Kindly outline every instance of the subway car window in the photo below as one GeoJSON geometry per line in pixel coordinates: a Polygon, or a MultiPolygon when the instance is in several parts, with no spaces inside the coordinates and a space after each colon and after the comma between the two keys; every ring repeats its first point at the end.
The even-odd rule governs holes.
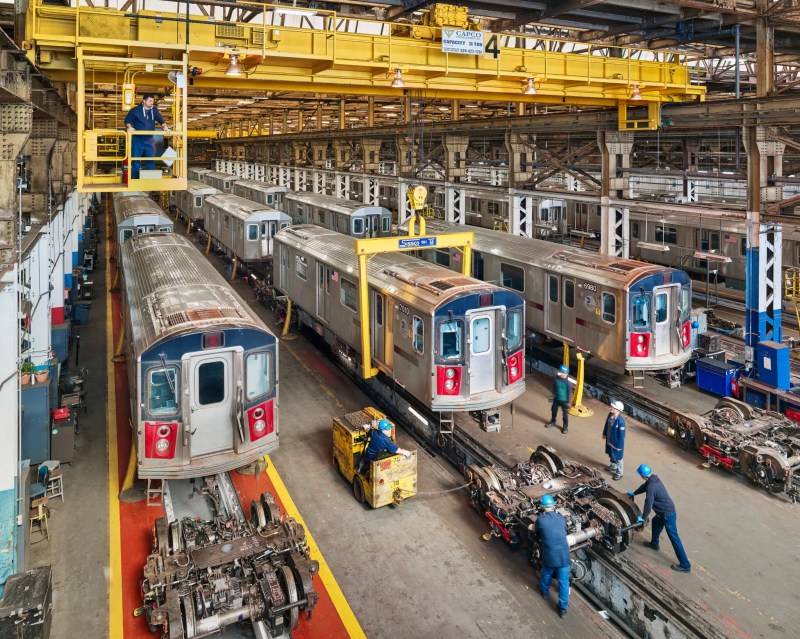
{"type": "Polygon", "coordinates": [[[382,220],[382,231],[388,233],[390,230],[390,218],[385,216],[382,220]]]}
{"type": "Polygon", "coordinates": [[[248,224],[248,240],[257,240],[259,235],[259,230],[257,224],[248,224]]]}
{"type": "Polygon", "coordinates": [[[340,283],[340,300],[342,304],[353,311],[357,311],[358,287],[347,279],[341,278],[340,283]]]}
{"type": "Polygon", "coordinates": [[[508,312],[507,316],[506,339],[506,345],[507,349],[514,349],[520,344],[522,335],[522,313],[518,310],[513,310],[508,312]]]}
{"type": "Polygon", "coordinates": [[[570,308],[574,308],[575,303],[574,296],[574,280],[564,280],[564,303],[565,307],[570,308]]]}
{"type": "Polygon", "coordinates": [[[649,297],[643,293],[634,297],[632,303],[632,325],[634,329],[646,328],[649,324],[650,310],[649,297]]]}
{"type": "Polygon", "coordinates": [[[681,297],[680,310],[681,318],[685,318],[689,315],[691,311],[691,307],[690,290],[688,286],[681,288],[681,297]]]}
{"type": "Polygon", "coordinates": [[[603,320],[609,323],[615,323],[616,317],[616,299],[613,294],[607,293],[602,293],[602,316],[603,320]]]}
{"type": "Polygon", "coordinates": [[[226,391],[225,384],[225,364],[223,360],[207,361],[199,365],[197,370],[198,390],[198,404],[205,406],[222,402],[225,398],[226,391]]]}
{"type": "Polygon", "coordinates": [[[667,293],[658,293],[655,297],[655,319],[656,323],[662,323],[668,320],[668,297],[667,293]]]}
{"type": "Polygon", "coordinates": [[[450,268],[450,254],[449,249],[435,249],[434,252],[434,262],[439,265],[450,268]]]}
{"type": "Polygon", "coordinates": [[[524,277],[524,270],[519,267],[501,262],[500,264],[501,286],[522,292],[525,284],[524,277]]]}
{"type": "Polygon", "coordinates": [[[151,414],[156,415],[161,415],[170,414],[177,411],[178,376],[176,367],[152,369],[148,372],[148,409],[151,414]]]}
{"type": "Polygon", "coordinates": [[[266,202],[268,205],[272,205],[274,200],[273,195],[271,194],[267,194],[266,197],[266,202]]]}
{"type": "Polygon", "coordinates": [[[559,302],[559,280],[557,276],[549,275],[548,277],[549,285],[549,301],[555,303],[559,302]]]}
{"type": "Polygon", "coordinates": [[[631,236],[634,238],[638,239],[639,237],[639,223],[637,222],[631,222],[631,236]]]}
{"type": "Polygon", "coordinates": [[[472,340],[472,354],[481,354],[487,352],[491,346],[491,337],[490,333],[491,325],[491,320],[487,317],[479,317],[472,320],[471,326],[472,340]]]}
{"type": "Polygon", "coordinates": [[[246,359],[246,399],[251,400],[267,393],[271,386],[271,377],[270,354],[267,352],[258,352],[249,354],[246,359]]]}
{"type": "Polygon", "coordinates": [[[424,351],[424,325],[422,319],[414,315],[413,320],[413,349],[421,355],[424,351]]]}
{"type": "Polygon", "coordinates": [[[195,207],[198,208],[202,207],[202,197],[200,196],[196,196],[195,199],[195,207]]]}
{"type": "Polygon", "coordinates": [[[355,219],[353,222],[353,233],[356,234],[362,234],[364,231],[364,224],[362,219],[355,219]]]}
{"type": "Polygon", "coordinates": [[[484,263],[483,254],[478,251],[473,250],[472,261],[472,269],[473,277],[482,281],[484,281],[484,263]]]}
{"type": "Polygon", "coordinates": [[[444,359],[459,359],[462,355],[463,331],[463,323],[457,319],[452,321],[442,322],[439,326],[439,349],[440,357],[444,359]]]}
{"type": "Polygon", "coordinates": [[[298,277],[304,280],[307,280],[307,262],[305,256],[300,255],[296,255],[296,273],[298,277]]]}

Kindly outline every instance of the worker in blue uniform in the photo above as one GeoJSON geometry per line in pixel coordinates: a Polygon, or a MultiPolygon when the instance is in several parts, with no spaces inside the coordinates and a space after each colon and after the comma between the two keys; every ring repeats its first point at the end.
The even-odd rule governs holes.
{"type": "Polygon", "coordinates": [[[559,583],[559,614],[561,618],[566,618],[570,591],[569,581],[570,577],[571,563],[569,544],[567,540],[567,525],[564,517],[559,513],[555,512],[555,500],[550,494],[545,494],[541,500],[541,506],[545,512],[536,519],[534,529],[541,553],[541,570],[539,586],[541,596],[547,600],[551,583],[554,573],[559,583]]]}
{"type": "Polygon", "coordinates": [[[369,439],[367,447],[363,454],[359,463],[357,471],[361,473],[375,460],[380,453],[387,451],[391,454],[401,454],[407,458],[411,456],[411,452],[407,450],[400,448],[392,441],[390,434],[392,427],[391,423],[385,419],[379,421],[377,428],[373,428],[372,422],[367,424],[363,427],[369,434],[369,439]]]}
{"type": "Polygon", "coordinates": [[[609,457],[610,463],[606,470],[614,473],[613,478],[616,482],[623,478],[623,460],[626,425],[625,421],[622,415],[624,409],[624,405],[621,401],[617,400],[611,403],[611,409],[607,417],[602,435],[605,442],[605,452],[609,457]]]}
{"type": "Polygon", "coordinates": [[[553,398],[551,408],[551,421],[545,424],[545,428],[556,425],[557,412],[560,406],[562,412],[562,433],[566,434],[568,431],[569,401],[569,393],[568,378],[569,368],[565,365],[561,365],[553,381],[553,398]]]}
{"type": "Polygon", "coordinates": [[[661,533],[665,528],[679,563],[671,565],[672,570],[688,573],[692,568],[678,533],[676,520],[677,516],[675,506],[662,482],[652,471],[648,465],[642,464],[637,468],[637,473],[647,481],[634,491],[629,491],[628,495],[633,499],[636,495],[646,493],[644,509],[637,521],[641,523],[645,522],[652,509],[655,514],[652,524],[652,537],[650,542],[644,542],[645,546],[657,551],[659,550],[659,540],[661,533]]]}
{"type": "MultiPolygon", "coordinates": [[[[151,94],[144,94],[140,105],[132,108],[126,116],[124,121],[128,131],[154,131],[156,124],[166,133],[171,132],[165,123],[162,115],[155,106],[155,97],[151,94]]],[[[155,157],[156,153],[154,135],[133,135],[131,144],[130,157],[151,158],[155,157]]],[[[131,160],[130,175],[131,179],[138,179],[140,171],[140,160],[131,160]]],[[[147,159],[144,163],[145,170],[155,170],[155,162],[147,159]]]]}

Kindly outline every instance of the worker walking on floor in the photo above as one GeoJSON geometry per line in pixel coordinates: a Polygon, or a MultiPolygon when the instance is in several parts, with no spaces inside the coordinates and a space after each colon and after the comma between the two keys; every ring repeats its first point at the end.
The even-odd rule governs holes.
{"type": "Polygon", "coordinates": [[[539,586],[541,596],[547,600],[554,573],[559,583],[559,614],[562,619],[567,616],[568,603],[570,591],[569,581],[570,577],[571,563],[569,544],[567,540],[567,526],[564,517],[559,513],[555,512],[555,500],[550,494],[545,494],[541,500],[541,505],[545,512],[538,517],[534,525],[535,534],[538,541],[541,553],[541,570],[539,586]]]}
{"type": "Polygon", "coordinates": [[[659,550],[659,540],[661,533],[665,528],[679,563],[670,565],[673,570],[688,573],[692,569],[678,533],[676,521],[677,517],[675,506],[662,482],[652,471],[648,465],[642,464],[637,468],[637,473],[646,480],[636,491],[629,491],[628,495],[633,499],[636,495],[645,493],[646,497],[642,515],[636,520],[641,523],[645,522],[652,509],[655,513],[652,523],[652,537],[650,542],[644,542],[645,546],[657,551],[659,550]]]}
{"type": "Polygon", "coordinates": [[[561,365],[553,381],[553,399],[551,407],[551,420],[544,427],[555,426],[559,406],[562,411],[562,433],[566,434],[568,430],[569,402],[569,393],[568,378],[569,368],[565,365],[561,365]]]}
{"type": "Polygon", "coordinates": [[[621,412],[624,410],[624,405],[621,401],[617,400],[611,403],[611,409],[607,417],[602,435],[606,443],[605,448],[605,452],[609,457],[610,463],[606,470],[614,473],[613,478],[616,482],[623,477],[623,459],[626,424],[621,412]]]}
{"type": "MultiPolygon", "coordinates": [[[[157,123],[165,133],[169,133],[169,129],[166,125],[162,115],[155,106],[155,99],[153,94],[144,94],[140,104],[130,109],[124,120],[126,127],[129,131],[154,131],[157,123]]],[[[154,158],[156,154],[154,135],[132,135],[131,140],[130,158],[154,158]]],[[[130,179],[139,179],[141,160],[132,160],[130,166],[130,179]]],[[[155,170],[155,162],[147,159],[144,163],[144,170],[155,170]]]]}

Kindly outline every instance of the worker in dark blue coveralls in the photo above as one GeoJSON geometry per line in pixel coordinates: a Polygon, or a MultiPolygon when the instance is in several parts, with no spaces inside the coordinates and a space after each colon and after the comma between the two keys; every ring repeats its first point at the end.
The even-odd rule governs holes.
{"type": "MultiPolygon", "coordinates": [[[[144,94],[140,105],[132,108],[126,116],[124,121],[128,131],[154,131],[157,123],[165,133],[169,133],[169,129],[166,125],[162,115],[155,106],[155,97],[151,94],[144,94]]],[[[152,135],[132,135],[130,157],[154,158],[156,154],[155,139],[152,135]]],[[[140,170],[140,160],[131,160],[130,175],[131,179],[138,179],[140,170]]],[[[155,162],[147,159],[144,163],[145,170],[155,170],[155,162]]]]}
{"type": "Polygon", "coordinates": [[[541,551],[541,572],[539,585],[541,597],[547,599],[554,572],[559,584],[559,605],[558,610],[561,618],[566,617],[567,613],[570,590],[569,584],[571,565],[570,551],[567,539],[567,526],[564,517],[559,513],[555,512],[555,500],[551,495],[547,494],[541,498],[541,505],[545,512],[537,518],[534,529],[541,551]]]}
{"type": "Polygon", "coordinates": [[[561,365],[553,381],[553,398],[551,408],[551,420],[544,427],[555,426],[559,406],[562,411],[562,433],[566,434],[568,432],[569,388],[567,379],[568,379],[569,368],[565,365],[561,365]]]}
{"type": "Polygon", "coordinates": [[[607,417],[602,435],[606,443],[605,448],[605,452],[609,457],[610,463],[606,470],[614,473],[613,478],[616,482],[623,478],[623,462],[624,446],[626,426],[622,413],[624,409],[624,405],[621,401],[617,400],[611,403],[611,409],[607,417]]]}
{"type": "Polygon", "coordinates": [[[646,497],[642,515],[636,520],[641,523],[645,522],[652,508],[655,513],[652,524],[652,537],[650,542],[644,542],[645,546],[657,551],[659,550],[659,537],[665,528],[679,563],[671,565],[672,570],[688,573],[692,569],[678,533],[676,521],[677,517],[675,506],[662,482],[652,471],[648,465],[642,463],[637,470],[638,474],[646,480],[636,491],[629,491],[628,495],[633,499],[636,495],[645,493],[646,497]]]}
{"type": "Polygon", "coordinates": [[[392,440],[390,434],[392,426],[388,420],[382,419],[378,424],[377,429],[373,428],[371,422],[365,425],[363,429],[370,433],[368,446],[362,455],[357,471],[361,473],[374,461],[381,452],[387,451],[391,454],[399,453],[403,455],[407,458],[411,456],[411,452],[407,450],[399,448],[392,440]]]}

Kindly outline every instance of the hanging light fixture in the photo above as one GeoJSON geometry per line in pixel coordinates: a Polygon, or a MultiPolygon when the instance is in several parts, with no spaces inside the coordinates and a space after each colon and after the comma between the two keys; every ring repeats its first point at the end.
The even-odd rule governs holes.
{"type": "Polygon", "coordinates": [[[531,77],[527,79],[527,82],[523,90],[523,95],[537,95],[537,89],[535,85],[535,79],[531,77]]]}
{"type": "Polygon", "coordinates": [[[399,68],[394,68],[394,76],[391,83],[391,88],[404,88],[405,86],[402,76],[402,70],[399,68]]]}
{"type": "Polygon", "coordinates": [[[225,72],[225,75],[230,76],[241,76],[241,70],[238,64],[239,54],[230,54],[230,62],[225,72]]]}
{"type": "Polygon", "coordinates": [[[629,99],[632,101],[638,101],[642,99],[642,97],[639,91],[639,84],[634,84],[632,88],[632,90],[631,95],[629,99]]]}

